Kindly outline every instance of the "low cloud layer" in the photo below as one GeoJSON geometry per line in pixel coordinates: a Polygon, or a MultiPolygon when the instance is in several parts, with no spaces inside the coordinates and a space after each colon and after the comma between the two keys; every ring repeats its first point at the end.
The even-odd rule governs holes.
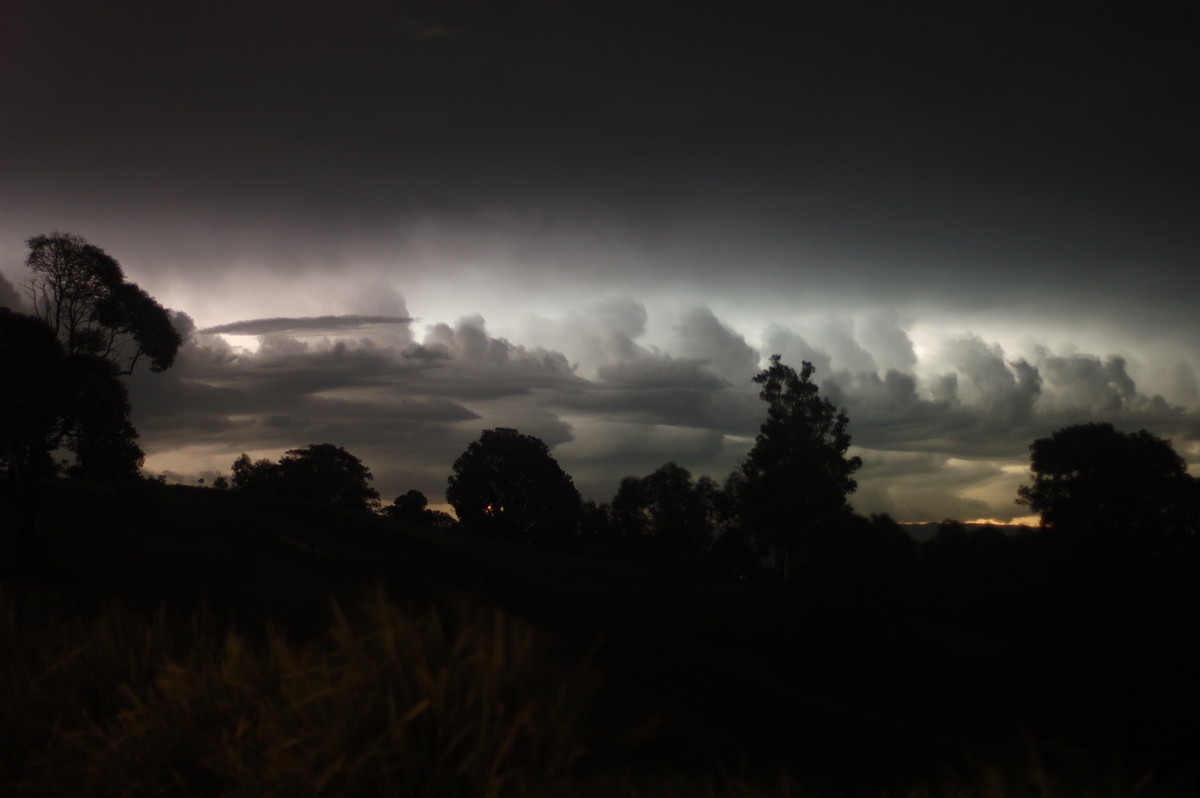
{"type": "Polygon", "coordinates": [[[1006,520],[1022,514],[1013,501],[1024,475],[1030,441],[1068,424],[1099,419],[1173,438],[1184,455],[1197,443],[1200,424],[1195,410],[1140,391],[1121,355],[1057,352],[1041,344],[1019,357],[978,335],[952,335],[920,359],[903,325],[888,313],[855,321],[833,318],[800,329],[772,323],[754,343],[706,307],[692,307],[661,323],[669,332],[669,347],[648,344],[649,312],[633,299],[613,297],[554,318],[532,319],[527,326],[566,350],[520,344],[491,333],[481,315],[428,324],[418,331],[406,317],[340,317],[274,319],[193,330],[186,316],[177,317],[188,338],[174,369],[162,374],[138,374],[133,381],[135,416],[152,468],[190,480],[224,471],[240,451],[275,457],[284,449],[322,441],[344,446],[371,466],[385,499],[416,487],[438,502],[453,461],[484,428],[509,426],[544,439],[589,499],[609,500],[622,476],[648,473],[668,460],[721,480],[748,451],[764,412],[751,379],[772,352],[797,368],[804,359],[814,363],[823,393],[848,410],[856,449],[865,461],[853,503],[861,513],[887,512],[904,521],[988,518],[1006,520]],[[233,348],[221,333],[243,335],[258,332],[258,349],[233,348]],[[374,325],[400,325],[380,334],[374,325]]]}
{"type": "MultiPolygon", "coordinates": [[[[1200,459],[1200,315],[1195,312],[1200,244],[1196,114],[1188,112],[1200,58],[1190,12],[1178,6],[1143,15],[1096,5],[1083,26],[1074,10],[995,4],[954,14],[831,4],[791,26],[771,4],[740,15],[694,3],[659,14],[630,14],[624,4],[430,4],[417,23],[380,2],[347,13],[339,3],[244,3],[226,14],[195,2],[152,13],[148,4],[40,0],[6,16],[0,88],[11,123],[0,127],[0,267],[19,285],[28,236],[63,229],[103,247],[155,298],[200,320],[173,370],[133,378],[133,411],[153,468],[180,474],[216,473],[244,450],[263,456],[315,441],[342,444],[368,461],[385,496],[416,486],[437,501],[454,458],[486,427],[509,425],[545,439],[591,498],[608,499],[625,473],[647,473],[668,460],[720,478],[749,450],[763,411],[750,379],[773,352],[794,366],[811,360],[824,393],[846,407],[864,460],[856,506],[910,520],[989,514],[1008,518],[1030,440],[1065,424],[1100,419],[1169,436],[1186,456],[1200,459]]],[[[0,280],[0,305],[15,296],[0,280]]]]}
{"type": "Polygon", "coordinates": [[[199,332],[208,334],[265,335],[276,333],[293,333],[297,332],[318,333],[361,329],[370,325],[387,324],[406,324],[414,320],[408,317],[396,316],[367,316],[353,315],[293,318],[270,318],[239,321],[206,328],[199,332]]]}

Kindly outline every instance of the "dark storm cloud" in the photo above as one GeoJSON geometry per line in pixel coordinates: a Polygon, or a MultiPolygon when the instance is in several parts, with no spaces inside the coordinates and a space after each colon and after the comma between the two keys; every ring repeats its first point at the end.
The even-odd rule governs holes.
{"type": "Polygon", "coordinates": [[[698,308],[685,312],[673,328],[673,354],[638,342],[646,333],[648,315],[644,305],[626,296],[595,302],[558,320],[538,319],[530,324],[535,335],[558,342],[585,364],[576,371],[593,377],[585,389],[558,398],[564,411],[599,414],[606,418],[644,425],[660,424],[681,428],[721,430],[735,429],[747,419],[745,391],[729,390],[734,383],[748,386],[750,377],[758,370],[758,354],[742,337],[718,319],[710,308],[698,308]]]}
{"type": "Polygon", "coordinates": [[[206,328],[199,332],[206,334],[214,334],[263,335],[271,333],[293,333],[297,332],[314,333],[342,331],[360,329],[369,325],[386,324],[406,324],[414,320],[408,317],[347,315],[292,318],[275,318],[248,320],[229,323],[206,328]]]}
{"type": "Polygon", "coordinates": [[[589,302],[583,308],[572,308],[558,318],[533,318],[528,321],[529,333],[534,339],[552,341],[569,352],[573,363],[590,373],[601,365],[618,363],[654,354],[636,341],[646,333],[648,313],[644,304],[626,295],[589,302]]]}
{"type": "Polygon", "coordinates": [[[1112,412],[1130,408],[1146,397],[1139,397],[1135,383],[1127,372],[1125,359],[1115,355],[1103,359],[1088,355],[1055,356],[1048,353],[1040,362],[1040,367],[1048,385],[1055,389],[1054,405],[1065,411],[1112,412]]]}
{"type": "Polygon", "coordinates": [[[685,313],[675,328],[680,355],[700,362],[711,372],[725,379],[739,381],[756,372],[760,361],[760,354],[745,341],[744,337],[723,324],[709,308],[697,308],[685,313]]]}
{"type": "Polygon", "coordinates": [[[260,336],[253,353],[197,333],[170,373],[134,375],[134,414],[148,451],[207,447],[220,455],[327,441],[350,447],[381,474],[440,496],[448,465],[483,426],[512,425],[554,443],[604,499],[623,473],[644,474],[671,458],[699,473],[730,468],[749,446],[763,412],[750,376],[776,351],[792,366],[813,362],[822,391],[847,407],[856,444],[865,448],[862,506],[914,521],[1011,508],[1012,463],[1027,462],[1029,440],[1065,424],[1097,418],[1197,442],[1197,263],[1200,258],[1200,132],[1191,109],[1200,71],[1196,9],[1183,4],[1076,9],[947,3],[928,8],[800,4],[448,3],[170,3],[45,0],[5,6],[0,32],[0,267],[17,267],[27,236],[57,228],[79,233],[118,256],[140,285],[214,329],[260,336]],[[431,325],[416,329],[404,297],[431,325]],[[1043,348],[1012,346],[1019,332],[1043,348]]]}
{"type": "Polygon", "coordinates": [[[600,379],[613,385],[644,389],[686,391],[710,391],[722,388],[727,383],[707,370],[705,362],[691,359],[679,359],[663,354],[652,354],[601,366],[598,373],[600,379]]]}
{"type": "Polygon", "coordinates": [[[480,315],[462,318],[453,327],[443,323],[430,325],[419,345],[406,350],[402,355],[412,353],[410,359],[427,367],[423,375],[425,389],[462,399],[485,399],[528,394],[538,389],[556,388],[569,390],[583,384],[561,352],[542,348],[528,348],[514,344],[503,338],[490,336],[486,330],[486,322],[480,315]],[[445,367],[432,368],[439,361],[444,361],[445,367]]]}
{"type": "Polygon", "coordinates": [[[23,307],[23,301],[13,284],[8,281],[4,274],[0,271],[0,308],[8,308],[16,312],[20,312],[23,307]]]}
{"type": "Polygon", "coordinates": [[[854,440],[857,445],[873,449],[935,450],[947,447],[951,440],[960,437],[976,423],[976,416],[960,409],[948,402],[922,398],[918,393],[918,382],[915,376],[890,370],[881,376],[875,371],[821,381],[823,392],[836,404],[846,408],[851,419],[854,440]]]}
{"type": "Polygon", "coordinates": [[[953,463],[947,456],[928,453],[896,452],[873,452],[856,475],[859,486],[854,498],[856,503],[882,509],[898,519],[919,519],[940,520],[945,518],[970,519],[985,517],[1011,517],[1012,513],[997,512],[998,508],[987,500],[963,495],[971,489],[1002,477],[1003,472],[992,463],[978,461],[953,463]]]}
{"type": "Polygon", "coordinates": [[[1008,431],[1027,428],[1033,416],[1035,403],[1041,395],[1042,381],[1037,370],[1021,359],[1006,363],[1002,349],[997,345],[989,345],[977,336],[968,336],[948,341],[944,347],[944,358],[957,369],[957,393],[959,398],[982,410],[984,414],[984,424],[999,431],[1008,431]]]}
{"type": "MultiPolygon", "coordinates": [[[[389,345],[367,338],[308,341],[278,333],[262,335],[256,352],[237,351],[208,331],[191,334],[173,369],[161,374],[135,374],[132,384],[136,422],[143,435],[143,444],[151,455],[187,447],[229,453],[245,450],[279,450],[314,442],[335,442],[387,466],[390,471],[410,474],[436,470],[443,476],[454,458],[485,424],[516,423],[541,433],[549,443],[570,439],[570,427],[535,400],[505,407],[507,397],[525,397],[549,390],[574,390],[581,383],[558,353],[526,349],[487,335],[481,318],[469,318],[455,325],[431,325],[422,344],[398,340],[389,345]],[[442,352],[439,358],[412,357],[413,350],[442,352]],[[397,470],[394,464],[407,461],[410,467],[397,470]]],[[[421,489],[429,489],[432,477],[426,474],[421,489]]]]}
{"type": "MultiPolygon", "coordinates": [[[[648,473],[668,460],[721,479],[746,455],[764,412],[751,380],[723,380],[703,362],[639,344],[650,320],[638,302],[604,301],[562,320],[580,348],[592,346],[604,357],[592,380],[579,375],[560,351],[520,346],[489,333],[482,316],[429,325],[420,341],[398,339],[386,344],[365,337],[307,341],[277,333],[265,335],[257,352],[236,351],[215,334],[192,332],[174,370],[133,378],[135,418],[150,454],[188,447],[210,451],[229,461],[242,449],[276,451],[317,441],[347,446],[391,481],[380,483],[386,494],[417,487],[439,497],[451,462],[486,427],[511,426],[546,440],[591,498],[608,500],[622,475],[648,473]]],[[[1029,441],[1070,423],[1103,418],[1129,430],[1144,427],[1184,444],[1197,438],[1195,415],[1139,391],[1123,359],[1038,348],[1030,359],[1017,358],[979,336],[955,336],[942,342],[940,369],[924,379],[914,372],[874,367],[880,360],[909,361],[913,347],[907,336],[879,335],[895,322],[820,323],[839,359],[824,355],[829,371],[815,375],[823,394],[847,409],[856,448],[865,459],[855,506],[908,519],[1013,517],[1020,474],[1007,469],[1027,463],[1029,441]],[[861,368],[836,368],[841,361],[861,368]]],[[[716,354],[712,361],[748,367],[753,349],[709,308],[686,310],[673,326],[680,348],[701,347],[716,354]]],[[[777,325],[765,333],[771,343],[791,344],[794,353],[821,354],[793,330],[777,325]]]]}
{"type": "Polygon", "coordinates": [[[708,371],[702,363],[661,354],[652,354],[601,366],[588,390],[564,396],[559,400],[568,411],[595,414],[612,420],[650,425],[662,425],[722,431],[738,425],[746,417],[744,412],[730,413],[730,400],[735,406],[744,404],[733,397],[745,392],[732,390],[730,384],[708,371]]]}
{"type": "Polygon", "coordinates": [[[1180,422],[1192,415],[1158,395],[1140,392],[1120,355],[1100,356],[1084,354],[1057,355],[1044,346],[1036,348],[1034,359],[1009,358],[998,344],[989,344],[978,336],[957,336],[942,343],[941,362],[954,369],[919,380],[917,375],[890,370],[882,373],[834,371],[821,381],[824,393],[849,409],[856,444],[870,448],[916,451],[943,451],[966,457],[1008,457],[1024,452],[1029,441],[1060,427],[1088,420],[1105,419],[1127,428],[1145,426],[1166,435],[1186,429],[1180,422]]]}
{"type": "MultiPolygon", "coordinates": [[[[468,4],[450,7],[299,5],[257,1],[219,9],[188,3],[157,11],[134,3],[44,2],[12,11],[0,69],[7,99],[29,123],[6,131],[15,152],[36,154],[16,171],[17,184],[32,183],[40,170],[46,193],[76,173],[75,197],[107,185],[137,186],[142,201],[172,197],[185,184],[189,212],[222,201],[226,219],[294,215],[321,230],[375,228],[414,208],[454,221],[481,208],[566,209],[566,217],[599,206],[623,220],[662,221],[674,208],[711,209],[713,219],[737,217],[745,236],[798,227],[817,252],[850,248],[864,259],[930,265],[983,247],[995,262],[1021,264],[1030,240],[1062,240],[1057,256],[1085,247],[1116,264],[1148,254],[1130,241],[1130,214],[1171,263],[1196,241],[1178,222],[1195,206],[1186,74],[1197,59],[1186,32],[1191,14],[1179,7],[1150,14],[1093,9],[1086,27],[1066,12],[983,9],[817,11],[760,3],[734,13],[666,3],[658,12],[630,14],[618,5],[468,4]],[[89,118],[86,135],[74,120],[89,118]]],[[[705,247],[719,244],[726,225],[701,238],[705,247]]]]}
{"type": "MultiPolygon", "coordinates": [[[[858,339],[854,324],[843,318],[831,318],[817,323],[803,335],[795,330],[778,325],[769,327],[765,336],[765,346],[773,353],[780,354],[784,361],[799,364],[805,361],[812,362],[818,374],[828,374],[833,371],[853,373],[873,371],[879,368],[876,360],[858,339]],[[809,343],[808,337],[821,343],[819,347],[809,343]]],[[[897,351],[903,351],[905,345],[894,340],[887,343],[885,349],[893,357],[897,351]]],[[[881,322],[872,322],[869,337],[878,344],[877,328],[881,322]]],[[[895,329],[893,338],[907,343],[907,337],[903,330],[895,329]]],[[[900,356],[901,363],[908,359],[900,356]]]]}

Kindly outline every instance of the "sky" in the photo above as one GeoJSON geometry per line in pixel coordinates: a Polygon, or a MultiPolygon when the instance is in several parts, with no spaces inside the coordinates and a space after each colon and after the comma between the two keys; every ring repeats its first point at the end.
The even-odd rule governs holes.
{"type": "Polygon", "coordinates": [[[119,259],[128,276],[174,312],[188,339],[170,372],[135,372],[129,387],[147,471],[189,484],[227,470],[239,452],[268,457],[315,442],[341,445],[367,463],[386,502],[413,487],[440,503],[453,460],[485,429],[508,426],[543,439],[588,500],[609,501],[623,475],[646,475],[668,461],[721,480],[744,458],[766,413],[751,379],[776,352],[792,367],[812,361],[822,393],[846,409],[860,469],[854,509],[910,521],[1017,519],[1016,488],[1028,479],[1029,442],[1069,424],[1098,420],[1167,437],[1194,468],[1200,461],[1200,128],[1192,117],[1197,98],[1199,13],[1194,4],[834,4],[468,0],[14,1],[0,7],[0,304],[19,304],[28,237],[57,230],[81,235],[119,259]]]}

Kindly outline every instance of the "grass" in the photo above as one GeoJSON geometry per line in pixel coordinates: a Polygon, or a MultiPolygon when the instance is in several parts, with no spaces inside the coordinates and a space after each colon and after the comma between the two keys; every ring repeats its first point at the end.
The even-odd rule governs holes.
{"type": "Polygon", "coordinates": [[[1191,796],[1196,782],[1099,746],[1084,747],[1010,711],[1011,666],[1025,655],[961,628],[842,606],[843,596],[716,581],[704,576],[453,534],[426,533],[285,502],[221,491],[143,486],[112,488],[62,483],[42,514],[42,542],[54,567],[36,578],[0,579],[0,795],[150,795],[839,796],[1191,796]]]}
{"type": "Polygon", "coordinates": [[[53,617],[23,618],[13,600],[4,600],[0,646],[6,653],[2,667],[0,792],[15,795],[327,795],[501,796],[538,794],[562,783],[585,750],[577,723],[586,697],[581,671],[554,682],[544,681],[534,629],[502,612],[461,605],[453,610],[403,611],[378,591],[351,611],[334,605],[334,619],[323,638],[299,645],[271,628],[256,636],[224,631],[212,616],[193,615],[184,623],[162,611],[146,618],[112,604],[86,621],[53,617]]]}
{"type": "Polygon", "coordinates": [[[352,608],[332,605],[332,621],[321,637],[300,644],[269,627],[244,635],[208,613],[173,614],[165,608],[148,615],[111,602],[87,617],[61,610],[54,595],[0,593],[0,793],[16,796],[208,796],[363,795],[462,796],[815,796],[860,794],[901,798],[1050,796],[1196,796],[1194,786],[1130,769],[1117,759],[1099,763],[1078,752],[1022,739],[1007,752],[965,761],[932,777],[882,786],[848,779],[832,782],[790,770],[638,768],[596,764],[595,747],[606,745],[588,719],[599,678],[587,661],[563,666],[534,627],[502,611],[461,603],[451,608],[402,609],[378,589],[352,608]]]}

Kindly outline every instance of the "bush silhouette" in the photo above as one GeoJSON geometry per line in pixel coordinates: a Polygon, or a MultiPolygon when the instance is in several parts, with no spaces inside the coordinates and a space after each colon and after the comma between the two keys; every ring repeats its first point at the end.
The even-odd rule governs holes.
{"type": "Polygon", "coordinates": [[[509,428],[483,430],[479,440],[470,444],[465,452],[454,462],[445,497],[454,508],[461,523],[470,531],[509,539],[546,541],[576,533],[582,511],[582,502],[570,476],[561,469],[541,440],[509,428]]]}

